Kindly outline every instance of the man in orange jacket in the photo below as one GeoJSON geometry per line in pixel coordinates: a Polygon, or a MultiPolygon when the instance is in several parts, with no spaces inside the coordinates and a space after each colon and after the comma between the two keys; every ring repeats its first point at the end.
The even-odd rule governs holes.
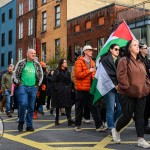
{"type": "Polygon", "coordinates": [[[103,131],[101,118],[100,116],[100,112],[98,108],[97,104],[96,104],[92,106],[92,95],[90,95],[89,90],[90,92],[90,87],[96,71],[95,67],[95,63],[92,59],[93,49],[90,45],[86,45],[83,49],[83,56],[79,56],[76,62],[75,63],[74,69],[75,83],[75,88],[77,92],[77,96],[75,106],[75,131],[80,131],[82,130],[80,126],[81,126],[82,119],[84,106],[88,104],[94,120],[95,121],[96,131],[103,131]]]}

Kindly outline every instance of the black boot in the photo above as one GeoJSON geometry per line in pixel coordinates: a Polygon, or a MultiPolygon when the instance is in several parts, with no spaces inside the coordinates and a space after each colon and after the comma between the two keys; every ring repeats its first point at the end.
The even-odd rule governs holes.
{"type": "Polygon", "coordinates": [[[68,119],[68,126],[70,126],[76,123],[71,119],[68,119]]]}
{"type": "Polygon", "coordinates": [[[57,120],[55,120],[55,125],[60,125],[59,121],[57,120]]]}
{"type": "Polygon", "coordinates": [[[23,131],[23,124],[25,123],[19,122],[18,127],[18,131],[23,131]]]}

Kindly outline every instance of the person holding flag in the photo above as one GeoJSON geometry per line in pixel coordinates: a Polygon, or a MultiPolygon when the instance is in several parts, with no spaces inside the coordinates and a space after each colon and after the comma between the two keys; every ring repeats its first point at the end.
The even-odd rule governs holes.
{"type": "Polygon", "coordinates": [[[109,49],[107,56],[106,56],[101,60],[101,64],[102,64],[106,71],[107,72],[101,72],[100,76],[102,77],[104,76],[110,78],[110,82],[112,82],[108,84],[112,84],[116,86],[103,96],[106,104],[106,120],[109,131],[110,130],[114,128],[114,122],[120,117],[121,113],[121,108],[117,92],[118,84],[116,73],[116,70],[118,62],[120,58],[119,55],[119,51],[120,47],[116,44],[112,44],[109,49]],[[116,104],[116,108],[115,106],[116,104]]]}

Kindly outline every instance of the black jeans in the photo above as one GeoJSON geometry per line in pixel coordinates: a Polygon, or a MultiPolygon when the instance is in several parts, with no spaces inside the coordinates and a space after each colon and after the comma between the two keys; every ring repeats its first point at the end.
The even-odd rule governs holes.
{"type": "Polygon", "coordinates": [[[144,115],[144,120],[145,126],[148,126],[149,125],[148,121],[149,123],[150,113],[150,93],[146,98],[146,103],[144,115]]]}
{"type": "Polygon", "coordinates": [[[100,115],[100,111],[97,103],[94,105],[92,105],[93,96],[88,92],[86,91],[77,91],[77,96],[75,106],[75,126],[81,126],[82,119],[83,115],[83,111],[85,107],[86,103],[88,103],[91,113],[95,123],[95,127],[97,128],[101,127],[102,123],[100,115]]]}
{"type": "MultiPolygon", "coordinates": [[[[69,108],[65,108],[66,115],[68,120],[72,119],[71,118],[71,107],[67,107],[69,108]]],[[[56,116],[55,120],[58,121],[59,119],[59,114],[60,108],[56,108],[56,116]]]]}
{"type": "Polygon", "coordinates": [[[119,94],[120,102],[122,109],[122,114],[118,120],[117,119],[116,126],[116,130],[119,131],[128,124],[133,116],[133,112],[134,113],[135,125],[136,129],[137,137],[144,137],[144,113],[146,100],[144,96],[144,98],[132,98],[125,95],[123,95],[119,94]]]}

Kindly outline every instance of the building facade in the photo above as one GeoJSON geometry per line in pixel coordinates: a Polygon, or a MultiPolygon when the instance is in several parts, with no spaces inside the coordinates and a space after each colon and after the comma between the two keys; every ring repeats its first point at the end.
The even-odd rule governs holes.
{"type": "Polygon", "coordinates": [[[29,48],[37,49],[36,48],[36,14],[36,0],[17,0],[17,4],[16,2],[17,7],[16,14],[17,14],[16,23],[16,47],[17,61],[21,60],[25,58],[26,58],[26,53],[29,48]]]}
{"type": "Polygon", "coordinates": [[[66,25],[67,19],[67,5],[66,0],[61,1],[51,0],[37,0],[37,28],[36,32],[37,38],[36,36],[37,42],[37,48],[39,59],[45,62],[47,62],[51,59],[58,55],[59,52],[63,53],[65,57],[66,53],[67,43],[67,23],[66,25]]]}
{"type": "Polygon", "coordinates": [[[9,64],[11,63],[15,63],[16,59],[16,0],[13,0],[5,5],[3,5],[0,9],[0,72],[2,72],[6,71],[9,64]]]}
{"type": "Polygon", "coordinates": [[[68,49],[68,53],[71,57],[70,56],[70,61],[75,61],[76,57],[80,55],[81,55],[83,46],[87,45],[91,45],[96,50],[94,53],[94,57],[96,57],[97,53],[99,53],[100,50],[104,44],[104,43],[109,36],[112,32],[114,28],[114,26],[116,19],[116,11],[121,9],[125,7],[124,6],[112,4],[106,6],[88,13],[75,18],[70,20],[68,20],[68,25],[67,32],[68,30],[67,41],[68,41],[67,45],[68,49]]]}
{"type": "Polygon", "coordinates": [[[98,51],[93,52],[95,59],[97,55],[110,35],[117,27],[123,19],[127,22],[132,31],[135,36],[140,42],[145,43],[149,46],[150,46],[150,35],[149,22],[150,24],[149,17],[149,11],[148,6],[146,2],[142,3],[134,6],[135,8],[124,5],[116,4],[111,4],[78,17],[68,20],[67,35],[67,44],[68,54],[70,58],[70,61],[74,62],[77,56],[81,54],[82,53],[82,49],[84,45],[90,45],[98,51]],[[145,5],[145,7],[142,6],[145,5]]]}

